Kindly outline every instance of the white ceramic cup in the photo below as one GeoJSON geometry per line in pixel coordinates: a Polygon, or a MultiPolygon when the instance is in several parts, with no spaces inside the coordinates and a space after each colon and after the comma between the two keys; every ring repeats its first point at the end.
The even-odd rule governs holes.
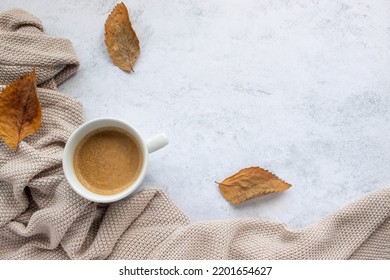
{"type": "Polygon", "coordinates": [[[107,203],[120,200],[132,194],[141,184],[145,176],[148,162],[148,154],[160,149],[168,144],[168,139],[166,134],[159,134],[146,141],[142,138],[137,130],[126,122],[120,120],[108,118],[103,118],[97,119],[85,123],[75,130],[68,140],[65,147],[63,157],[63,168],[65,176],[70,185],[75,192],[81,196],[91,201],[102,203],[107,203]],[[77,146],[84,137],[96,130],[105,127],[114,127],[123,129],[132,135],[138,143],[143,157],[143,163],[141,171],[137,179],[125,189],[119,193],[111,195],[102,195],[91,192],[85,187],[81,183],[76,176],[73,163],[74,154],[77,146]]]}

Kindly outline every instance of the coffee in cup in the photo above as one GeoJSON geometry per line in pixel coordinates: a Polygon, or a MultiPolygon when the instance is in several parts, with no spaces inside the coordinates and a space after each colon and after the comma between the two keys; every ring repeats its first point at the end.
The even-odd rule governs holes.
{"type": "Polygon", "coordinates": [[[89,134],[77,145],[73,160],[74,169],[77,177],[83,186],[92,192],[103,195],[110,195],[118,193],[130,186],[139,177],[142,168],[143,158],[140,145],[134,137],[129,133],[122,129],[114,127],[104,127],[96,130],[89,134]]]}
{"type": "Polygon", "coordinates": [[[134,193],[140,186],[146,174],[148,162],[148,154],[155,152],[168,144],[168,137],[163,133],[146,140],[143,139],[138,131],[128,123],[117,119],[107,118],[102,118],[90,121],[82,125],[72,133],[65,146],[63,156],[63,168],[65,177],[74,191],[81,196],[91,201],[102,203],[108,203],[120,200],[134,193]]]}

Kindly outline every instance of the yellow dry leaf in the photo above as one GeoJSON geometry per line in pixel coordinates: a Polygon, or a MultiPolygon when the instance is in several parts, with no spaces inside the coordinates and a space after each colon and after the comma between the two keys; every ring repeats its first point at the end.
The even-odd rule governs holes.
{"type": "Polygon", "coordinates": [[[41,108],[36,91],[36,76],[35,71],[18,79],[4,89],[0,94],[0,136],[10,149],[16,149],[21,141],[27,136],[32,134],[38,130],[41,124],[42,115],[41,108]]]}
{"type": "Polygon", "coordinates": [[[133,67],[140,54],[140,50],[139,41],[135,32],[132,27],[126,6],[122,3],[115,5],[115,7],[108,17],[105,24],[105,44],[110,57],[114,64],[123,70],[128,72],[133,71],[133,67]]]}
{"type": "Polygon", "coordinates": [[[219,183],[219,188],[224,198],[233,204],[239,204],[249,199],[265,195],[270,193],[283,191],[291,187],[291,185],[282,180],[270,172],[266,170],[259,167],[249,167],[241,170],[237,173],[227,178],[220,183],[219,183]]]}

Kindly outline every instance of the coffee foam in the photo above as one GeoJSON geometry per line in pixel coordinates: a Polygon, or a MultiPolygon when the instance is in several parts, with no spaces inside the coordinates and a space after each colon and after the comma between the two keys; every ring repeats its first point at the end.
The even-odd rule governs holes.
{"type": "Polygon", "coordinates": [[[142,170],[143,160],[140,146],[135,138],[123,129],[110,127],[101,128],[89,134],[77,145],[73,160],[73,163],[76,175],[82,185],[92,192],[104,195],[110,195],[119,193],[130,186],[139,176],[142,170]]]}

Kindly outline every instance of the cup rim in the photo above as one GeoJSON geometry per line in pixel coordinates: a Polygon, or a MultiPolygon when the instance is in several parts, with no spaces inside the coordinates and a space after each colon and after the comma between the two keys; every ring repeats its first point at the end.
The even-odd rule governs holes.
{"type": "Polygon", "coordinates": [[[68,139],[65,146],[62,159],[64,174],[67,181],[73,190],[79,195],[90,201],[101,203],[108,203],[120,200],[132,194],[141,184],[144,179],[146,173],[148,156],[148,150],[145,142],[138,131],[128,123],[122,120],[113,118],[97,118],[84,123],[75,130],[68,139]],[[104,127],[116,127],[124,129],[136,138],[141,148],[143,156],[143,162],[140,174],[136,180],[121,192],[110,195],[103,195],[92,192],[82,185],[75,173],[73,165],[73,160],[75,149],[82,139],[87,135],[95,130],[104,127]]]}

